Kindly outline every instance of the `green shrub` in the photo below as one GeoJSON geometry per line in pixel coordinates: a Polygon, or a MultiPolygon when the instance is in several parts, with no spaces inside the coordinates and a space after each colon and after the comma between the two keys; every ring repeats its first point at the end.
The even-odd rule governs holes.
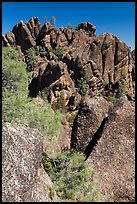
{"type": "Polygon", "coordinates": [[[108,79],[104,79],[103,82],[104,87],[105,86],[109,84],[109,80],[108,79]]]}
{"type": "Polygon", "coordinates": [[[25,90],[27,89],[27,85],[28,75],[26,71],[26,63],[24,63],[21,59],[21,55],[18,51],[13,48],[2,47],[2,85],[3,91],[6,89],[14,90],[16,91],[21,89],[25,90]]]}
{"type": "Polygon", "coordinates": [[[16,48],[10,47],[2,47],[2,55],[3,59],[7,60],[11,59],[12,60],[21,61],[21,56],[24,55],[15,49],[16,48]]]}
{"type": "Polygon", "coordinates": [[[50,159],[49,159],[47,155],[44,155],[42,159],[42,161],[44,168],[47,173],[54,174],[54,173],[55,169],[54,171],[55,168],[53,164],[53,161],[50,159]]]}
{"type": "Polygon", "coordinates": [[[51,16],[51,24],[54,28],[56,25],[56,18],[53,16],[51,16]]]}
{"type": "Polygon", "coordinates": [[[28,58],[27,61],[27,70],[30,71],[28,72],[33,71],[34,67],[38,64],[38,61],[39,57],[45,57],[49,54],[48,53],[45,49],[45,47],[37,46],[35,46],[31,48],[26,51],[26,54],[28,58]]]}
{"type": "Polygon", "coordinates": [[[48,52],[47,52],[45,47],[37,46],[33,47],[35,48],[35,55],[42,57],[46,57],[48,54],[48,52]]]}
{"type": "Polygon", "coordinates": [[[27,71],[30,71],[28,72],[33,71],[34,68],[38,62],[39,54],[39,52],[37,48],[36,49],[33,47],[31,48],[27,50],[26,49],[27,58],[28,56],[27,63],[27,71]]]}
{"type": "Polygon", "coordinates": [[[73,113],[69,116],[67,116],[67,122],[70,122],[68,123],[73,124],[75,118],[77,114],[77,112],[75,113],[73,113]]]}
{"type": "Polygon", "coordinates": [[[44,135],[51,137],[56,136],[59,132],[61,125],[62,114],[58,111],[55,114],[53,111],[50,104],[47,102],[44,103],[43,107],[42,107],[34,102],[34,99],[29,98],[23,93],[18,92],[18,94],[8,93],[9,92],[4,92],[3,107],[3,112],[2,117],[3,115],[3,120],[9,122],[14,123],[18,123],[28,125],[29,127],[36,128],[44,135]]]}
{"type": "MultiPolygon", "coordinates": [[[[50,162],[50,168],[52,165],[52,169],[53,170],[49,171],[49,166],[47,169],[47,160],[46,163],[45,170],[48,171],[49,175],[51,178],[54,184],[54,188],[57,194],[65,201],[75,201],[73,202],[89,200],[90,201],[95,201],[99,200],[99,192],[98,188],[95,183],[91,180],[92,175],[93,176],[94,172],[89,169],[86,162],[85,161],[85,156],[81,153],[70,150],[66,151],[58,154],[56,160],[55,158],[54,162],[50,162]],[[89,180],[89,176],[90,174],[90,178],[89,180]],[[90,179],[90,183],[89,185],[89,181],[90,179]]],[[[43,164],[45,164],[44,161],[43,164]]]]}
{"type": "Polygon", "coordinates": [[[69,23],[67,27],[68,28],[74,30],[74,25],[70,23],[69,23]]]}
{"type": "Polygon", "coordinates": [[[53,52],[60,60],[62,58],[64,50],[62,49],[64,48],[59,47],[54,50],[53,51],[53,52]]]}
{"type": "Polygon", "coordinates": [[[116,103],[116,99],[114,95],[113,96],[109,95],[111,96],[108,96],[108,100],[114,104],[116,103]]]}
{"type": "Polygon", "coordinates": [[[120,82],[119,80],[119,87],[118,92],[120,97],[125,96],[127,94],[126,89],[126,87],[124,79],[123,78],[120,82]]]}
{"type": "Polygon", "coordinates": [[[87,93],[89,89],[89,83],[90,77],[86,75],[84,77],[79,80],[78,81],[77,86],[79,89],[79,93],[83,96],[85,96],[87,93]]]}
{"type": "Polygon", "coordinates": [[[59,111],[54,112],[52,109],[50,104],[45,100],[42,107],[38,104],[35,101],[35,100],[28,97],[28,88],[27,86],[28,74],[26,70],[26,64],[20,60],[19,55],[18,57],[18,52],[12,48],[3,48],[2,57],[2,69],[3,67],[2,78],[3,89],[2,96],[2,117],[3,121],[7,122],[24,124],[33,128],[37,128],[44,135],[46,135],[50,137],[56,136],[60,130],[62,115],[59,111]]]}

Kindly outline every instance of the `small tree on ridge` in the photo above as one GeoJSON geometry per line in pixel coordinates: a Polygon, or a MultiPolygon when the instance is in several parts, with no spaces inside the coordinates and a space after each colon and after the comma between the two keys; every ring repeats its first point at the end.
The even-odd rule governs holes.
{"type": "Polygon", "coordinates": [[[54,28],[56,24],[56,19],[53,15],[51,18],[51,24],[54,28]]]}

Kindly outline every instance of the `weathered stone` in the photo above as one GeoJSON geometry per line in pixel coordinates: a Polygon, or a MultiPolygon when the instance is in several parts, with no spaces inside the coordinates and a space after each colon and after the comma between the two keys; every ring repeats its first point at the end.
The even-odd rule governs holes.
{"type": "Polygon", "coordinates": [[[22,51],[24,51],[36,45],[36,43],[31,34],[31,32],[28,28],[26,24],[21,21],[20,20],[20,24],[19,22],[16,26],[15,25],[12,31],[15,36],[16,42],[16,44],[21,46],[22,51]]]}
{"type": "MultiPolygon", "coordinates": [[[[103,80],[108,82],[109,86],[108,87],[109,91],[117,93],[118,89],[112,90],[111,91],[112,87],[116,87],[115,84],[122,80],[125,80],[126,91],[130,98],[134,98],[135,92],[134,87],[134,83],[131,82],[135,80],[135,67],[134,58],[128,46],[116,36],[112,34],[108,33],[104,33],[96,37],[95,30],[96,32],[96,27],[92,24],[88,22],[84,22],[78,25],[76,29],[62,28],[56,29],[49,23],[44,23],[44,25],[41,29],[39,19],[35,17],[31,18],[29,22],[23,23],[22,21],[13,28],[13,32],[15,37],[15,44],[20,46],[23,51],[33,46],[38,45],[44,47],[47,52],[47,58],[49,61],[56,60],[62,61],[67,65],[66,78],[70,77],[75,84],[71,83],[72,87],[68,88],[73,92],[73,90],[76,86],[77,82],[87,74],[90,78],[95,77],[102,80],[98,85],[96,82],[92,90],[89,90],[90,93],[93,89],[93,92],[101,91],[103,88],[103,80]],[[55,49],[60,47],[63,48],[63,53],[62,57],[58,58],[52,53],[54,48],[55,49]],[[68,77],[68,72],[70,76],[68,77]]],[[[51,64],[47,66],[51,68],[49,79],[42,77],[42,84],[50,86],[55,82],[55,78],[59,79],[62,75],[58,74],[58,68],[54,69],[51,64]],[[55,77],[53,73],[57,74],[57,76],[55,77]],[[52,76],[54,80],[50,80],[52,76]],[[53,70],[57,70],[54,73],[53,70]],[[49,83],[46,83],[48,79],[49,83]]],[[[4,44],[9,45],[10,44],[8,38],[3,37],[4,44]]],[[[108,94],[104,89],[104,95],[108,94]]],[[[49,71],[49,68],[46,69],[49,71]]]]}
{"type": "Polygon", "coordinates": [[[113,110],[111,111],[109,116],[105,124],[100,138],[97,144],[93,149],[87,161],[88,161],[92,168],[96,169],[98,171],[100,190],[101,188],[101,194],[104,201],[114,200],[115,201],[119,201],[120,198],[133,198],[135,191],[135,110],[131,103],[125,98],[123,98],[117,104],[113,110]]]}
{"type": "MultiPolygon", "coordinates": [[[[35,46],[36,44],[36,37],[37,37],[39,32],[41,28],[41,25],[37,17],[33,17],[35,18],[31,18],[29,22],[28,21],[24,23],[22,20],[17,24],[16,24],[12,30],[12,32],[7,32],[5,36],[8,42],[6,45],[10,44],[15,45],[17,45],[21,47],[21,49],[23,52],[31,47],[35,46]]],[[[6,42],[5,39],[4,40],[3,38],[4,42],[6,42]]]]}
{"type": "Polygon", "coordinates": [[[135,48],[131,53],[133,59],[135,62],[135,48]]]}
{"type": "Polygon", "coordinates": [[[9,47],[10,47],[10,45],[8,41],[5,36],[2,36],[2,42],[4,46],[9,47]]]}
{"type": "Polygon", "coordinates": [[[14,45],[16,43],[15,40],[15,35],[11,32],[7,32],[9,33],[6,33],[5,37],[6,37],[9,43],[10,44],[14,45]]]}
{"type": "Polygon", "coordinates": [[[84,152],[86,148],[89,143],[100,126],[104,118],[106,118],[108,115],[109,110],[111,106],[111,104],[102,97],[96,97],[98,96],[91,98],[85,98],[85,99],[81,105],[77,115],[74,122],[72,130],[71,147],[83,152],[84,152]]]}
{"type": "Polygon", "coordinates": [[[38,130],[23,126],[19,125],[13,125],[9,123],[3,123],[2,138],[2,196],[4,201],[11,202],[47,202],[60,201],[60,199],[56,196],[53,198],[50,197],[51,187],[52,189],[53,184],[51,180],[44,170],[41,162],[43,149],[42,140],[42,136],[38,130]]]}
{"type": "Polygon", "coordinates": [[[132,63],[133,61],[132,68],[132,81],[135,81],[135,49],[131,52],[132,58],[132,63]]]}
{"type": "Polygon", "coordinates": [[[81,29],[91,33],[93,35],[95,35],[96,27],[92,24],[88,22],[86,22],[88,23],[84,22],[82,23],[77,26],[77,30],[80,30],[81,29]]]}

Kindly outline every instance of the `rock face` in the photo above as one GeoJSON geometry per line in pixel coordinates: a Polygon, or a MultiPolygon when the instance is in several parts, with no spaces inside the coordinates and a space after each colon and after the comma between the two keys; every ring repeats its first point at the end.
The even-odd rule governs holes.
{"type": "Polygon", "coordinates": [[[43,151],[42,146],[41,135],[38,130],[32,129],[27,127],[23,127],[18,125],[12,125],[9,123],[3,123],[2,142],[2,197],[3,201],[12,202],[42,202],[40,201],[46,202],[61,201],[56,195],[52,198],[50,194],[53,184],[51,180],[44,170],[41,164],[42,152],[43,151]]]}
{"type": "Polygon", "coordinates": [[[134,83],[135,81],[135,48],[131,53],[133,61],[132,70],[132,79],[134,83]]]}
{"type": "MultiPolygon", "coordinates": [[[[62,127],[59,136],[49,141],[42,141],[40,133],[36,130],[26,127],[21,127],[18,125],[12,125],[8,123],[3,123],[3,129],[2,166],[3,176],[2,180],[3,184],[3,201],[22,202],[41,202],[39,201],[48,202],[61,201],[56,195],[51,197],[51,189],[53,185],[50,179],[44,170],[41,162],[43,148],[49,157],[55,157],[56,153],[66,149],[72,148],[85,153],[87,157],[87,161],[92,168],[98,171],[99,181],[103,201],[108,201],[112,200],[117,201],[122,198],[124,199],[133,197],[135,190],[134,184],[135,180],[134,172],[135,162],[134,148],[135,140],[135,113],[134,108],[135,86],[135,50],[131,52],[128,46],[116,36],[107,32],[96,37],[96,28],[92,23],[86,22],[80,23],[75,30],[68,28],[61,28],[57,29],[48,23],[44,23],[42,28],[38,18],[34,17],[28,22],[20,21],[12,30],[2,37],[3,43],[6,47],[13,45],[24,53],[23,59],[28,63],[29,59],[25,51],[32,47],[39,46],[42,50],[37,59],[37,63],[32,69],[32,76],[28,88],[30,97],[36,97],[41,92],[46,95],[54,110],[63,107],[65,111],[72,116],[75,111],[77,115],[74,120],[71,136],[71,127],[66,123],[66,119],[62,120],[62,127]],[[120,90],[123,90],[127,97],[132,101],[128,101],[126,97],[122,99],[115,105],[113,110],[112,104],[105,99],[109,96],[120,98],[120,90]]],[[[37,102],[42,103],[39,99],[37,102]]]]}
{"type": "Polygon", "coordinates": [[[41,29],[41,25],[38,18],[36,17],[29,19],[29,22],[25,22],[25,24],[22,20],[16,25],[15,25],[12,31],[13,32],[8,32],[5,36],[5,38],[3,35],[3,41],[5,45],[11,44],[15,44],[21,47],[21,49],[23,52],[28,49],[36,45],[36,38],[38,34],[40,29],[41,29]]]}
{"type": "Polygon", "coordinates": [[[83,152],[85,151],[89,143],[92,139],[94,135],[97,131],[101,125],[102,121],[108,116],[109,110],[111,106],[111,104],[102,97],[96,97],[98,96],[91,98],[86,98],[83,102],[74,121],[72,131],[71,143],[71,147],[83,152]]]}
{"type": "MultiPolygon", "coordinates": [[[[66,105],[72,95],[76,97],[79,92],[77,89],[77,85],[80,79],[86,75],[90,77],[90,82],[88,82],[89,88],[89,94],[92,98],[97,93],[103,91],[107,89],[109,94],[113,94],[117,97],[118,90],[119,84],[123,80],[124,82],[125,90],[129,96],[133,98],[135,93],[134,88],[133,80],[135,79],[135,72],[134,59],[131,54],[129,47],[115,35],[108,33],[104,33],[99,36],[96,36],[96,27],[92,23],[86,22],[80,23],[75,30],[68,28],[62,28],[57,29],[53,27],[50,23],[45,23],[42,28],[38,18],[35,17],[30,19],[30,21],[25,23],[21,21],[13,28],[12,32],[8,32],[3,38],[3,43],[9,47],[11,43],[21,47],[23,52],[31,47],[37,46],[38,45],[42,47],[46,50],[47,54],[42,60],[45,60],[46,65],[44,73],[39,76],[40,79],[38,83],[33,83],[34,97],[38,94],[38,92],[47,87],[50,87],[49,97],[51,101],[56,103],[59,97],[58,92],[55,87],[66,94],[66,105]],[[64,53],[62,55],[58,56],[59,53],[52,52],[59,48],[58,52],[62,51],[64,53]],[[69,89],[70,94],[67,93],[69,89]],[[65,82],[67,79],[68,83],[65,82]],[[57,77],[54,75],[57,74],[57,77]]],[[[32,82],[37,81],[35,78],[32,82]]],[[[40,69],[40,65],[36,66],[40,69]]]]}
{"type": "Polygon", "coordinates": [[[131,52],[133,60],[135,61],[135,49],[131,52]]]}
{"type": "Polygon", "coordinates": [[[121,101],[117,105],[111,112],[106,122],[100,139],[88,159],[88,161],[92,167],[98,170],[99,174],[99,184],[101,188],[102,194],[102,198],[107,201],[112,200],[119,201],[121,197],[124,199],[129,198],[133,198],[135,191],[135,112],[134,107],[126,98],[121,101]]]}

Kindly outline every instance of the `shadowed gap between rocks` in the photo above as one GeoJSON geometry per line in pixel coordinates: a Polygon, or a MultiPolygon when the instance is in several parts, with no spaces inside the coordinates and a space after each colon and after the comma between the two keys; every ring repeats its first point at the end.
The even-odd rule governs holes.
{"type": "Polygon", "coordinates": [[[86,154],[86,159],[84,160],[87,160],[95,146],[96,146],[98,141],[101,137],[105,124],[108,118],[108,116],[105,118],[104,118],[100,126],[89,143],[84,152],[85,156],[86,154]]]}

